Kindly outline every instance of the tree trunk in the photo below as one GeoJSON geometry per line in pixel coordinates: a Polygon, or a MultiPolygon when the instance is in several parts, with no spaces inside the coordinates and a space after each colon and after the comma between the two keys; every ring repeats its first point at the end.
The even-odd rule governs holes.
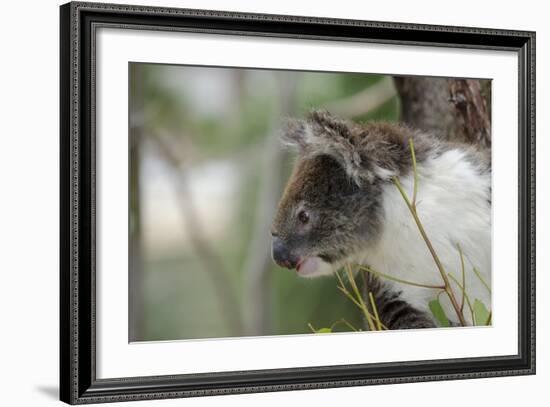
{"type": "Polygon", "coordinates": [[[412,127],[432,133],[443,140],[468,143],[486,147],[491,147],[490,116],[490,80],[455,79],[412,77],[395,77],[394,81],[401,99],[401,120],[412,127]]]}

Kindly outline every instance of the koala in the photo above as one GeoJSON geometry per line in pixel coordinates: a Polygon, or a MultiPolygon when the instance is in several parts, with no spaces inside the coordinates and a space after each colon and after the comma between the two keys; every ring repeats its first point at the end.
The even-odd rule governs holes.
{"type": "MultiPolygon", "coordinates": [[[[295,270],[299,276],[311,278],[333,274],[346,264],[359,264],[399,279],[435,286],[442,285],[442,278],[405,202],[392,179],[396,177],[410,198],[413,194],[414,171],[409,140],[413,139],[418,177],[416,205],[420,220],[446,272],[461,280],[461,260],[459,246],[465,262],[465,288],[471,300],[478,299],[490,307],[490,293],[473,271],[474,266],[489,285],[491,278],[491,166],[490,151],[463,144],[445,142],[427,134],[402,125],[376,122],[361,124],[339,119],[323,111],[314,111],[304,120],[291,120],[282,133],[283,143],[297,150],[298,156],[292,173],[282,195],[272,223],[272,257],[279,266],[295,270]]],[[[402,284],[368,274],[367,288],[374,293],[378,311],[384,324],[390,329],[437,327],[427,304],[442,290],[402,284]]],[[[447,316],[457,322],[456,312],[445,294],[438,297],[447,316]]],[[[457,298],[461,298],[461,289],[450,282],[457,298]]],[[[467,324],[474,324],[469,312],[464,312],[467,324]]]]}

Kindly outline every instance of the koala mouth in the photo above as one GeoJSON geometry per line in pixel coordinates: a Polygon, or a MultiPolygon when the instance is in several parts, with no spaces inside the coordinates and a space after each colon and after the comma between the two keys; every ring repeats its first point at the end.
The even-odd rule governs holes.
{"type": "Polygon", "coordinates": [[[296,270],[299,276],[304,277],[315,277],[323,275],[329,275],[333,273],[333,265],[325,261],[322,257],[318,256],[312,256],[300,259],[296,266],[296,270]]]}
{"type": "Polygon", "coordinates": [[[302,259],[297,263],[296,267],[296,271],[300,274],[305,276],[315,274],[315,272],[319,267],[320,261],[321,261],[320,257],[314,256],[316,257],[309,257],[302,259]]]}

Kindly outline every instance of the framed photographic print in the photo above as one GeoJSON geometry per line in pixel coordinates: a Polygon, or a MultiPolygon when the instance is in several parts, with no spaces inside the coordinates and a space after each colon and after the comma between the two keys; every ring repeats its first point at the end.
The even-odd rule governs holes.
{"type": "Polygon", "coordinates": [[[535,40],[534,32],[349,20],[72,2],[61,6],[61,225],[60,400],[73,404],[531,374],[535,372],[535,40]]]}

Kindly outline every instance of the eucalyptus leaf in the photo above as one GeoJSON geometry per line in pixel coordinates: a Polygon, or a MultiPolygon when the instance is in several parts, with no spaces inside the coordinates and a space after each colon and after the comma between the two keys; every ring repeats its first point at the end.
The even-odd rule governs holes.
{"type": "Polygon", "coordinates": [[[332,329],[330,328],[321,328],[317,330],[316,329],[315,333],[332,333],[332,329]]]}
{"type": "Polygon", "coordinates": [[[473,307],[475,321],[475,325],[478,326],[488,325],[490,322],[490,313],[482,302],[477,299],[475,299],[473,307]]]}
{"type": "Polygon", "coordinates": [[[429,302],[429,307],[433,315],[437,320],[439,323],[441,327],[449,327],[450,323],[438,299],[436,299],[429,302]]]}

